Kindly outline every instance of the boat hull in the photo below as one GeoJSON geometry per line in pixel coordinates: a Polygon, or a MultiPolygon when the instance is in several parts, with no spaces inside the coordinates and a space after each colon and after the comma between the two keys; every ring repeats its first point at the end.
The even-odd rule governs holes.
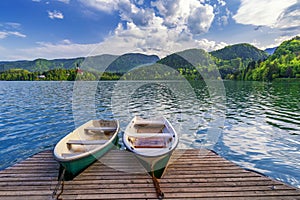
{"type": "Polygon", "coordinates": [[[169,153],[156,157],[147,157],[140,155],[135,154],[139,161],[151,176],[153,176],[159,179],[161,178],[164,173],[166,167],[172,154],[172,152],[167,152],[169,153]]]}
{"type": "Polygon", "coordinates": [[[179,141],[178,136],[175,130],[168,120],[164,117],[161,117],[149,119],[145,119],[135,116],[130,122],[127,126],[124,132],[123,137],[123,142],[127,150],[133,153],[150,175],[158,179],[162,177],[166,167],[168,163],[173,152],[177,146],[179,141]]]}
{"type": "Polygon", "coordinates": [[[64,178],[64,180],[71,180],[85,169],[90,165],[100,158],[110,150],[117,146],[118,141],[118,137],[115,137],[112,141],[103,148],[96,152],[87,156],[83,157],[82,158],[68,161],[59,161],[61,169],[60,168],[61,173],[63,169],[65,169],[64,178]]]}

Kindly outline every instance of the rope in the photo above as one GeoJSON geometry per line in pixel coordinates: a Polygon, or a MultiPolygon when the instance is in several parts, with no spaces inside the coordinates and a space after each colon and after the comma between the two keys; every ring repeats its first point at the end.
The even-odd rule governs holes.
{"type": "Polygon", "coordinates": [[[155,176],[153,171],[152,170],[151,175],[155,189],[156,190],[157,198],[161,200],[162,199],[164,198],[164,193],[161,191],[159,183],[156,177],[155,176]]]}
{"type": "Polygon", "coordinates": [[[57,195],[56,199],[58,199],[61,194],[62,194],[64,186],[64,179],[63,179],[65,174],[66,168],[63,167],[63,169],[59,177],[58,182],[56,185],[56,186],[52,194],[52,198],[53,200],[56,195],[57,195]],[[57,194],[57,192],[59,188],[60,184],[61,186],[61,190],[59,194],[57,194]]]}

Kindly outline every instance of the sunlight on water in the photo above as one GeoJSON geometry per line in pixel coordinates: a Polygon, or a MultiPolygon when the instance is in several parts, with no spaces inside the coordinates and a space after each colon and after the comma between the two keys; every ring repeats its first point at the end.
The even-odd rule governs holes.
{"type": "MultiPolygon", "coordinates": [[[[0,82],[0,146],[1,158],[0,169],[5,168],[31,155],[40,151],[53,148],[57,141],[81,124],[93,118],[116,118],[120,120],[121,129],[120,136],[128,123],[134,115],[148,116],[163,115],[168,118],[180,135],[180,143],[178,148],[211,148],[224,157],[246,168],[250,168],[300,188],[300,96],[299,91],[300,83],[272,83],[250,82],[237,82],[225,81],[226,99],[219,95],[217,90],[213,91],[203,82],[182,83],[169,81],[169,82],[111,82],[81,82],[76,86],[84,88],[74,95],[74,82],[0,82]]],[[[123,149],[121,139],[120,144],[123,149]]]]}

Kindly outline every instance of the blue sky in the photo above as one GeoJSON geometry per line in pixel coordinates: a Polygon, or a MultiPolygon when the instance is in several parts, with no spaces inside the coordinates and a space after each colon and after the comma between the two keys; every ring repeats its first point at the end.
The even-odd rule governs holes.
{"type": "Polygon", "coordinates": [[[222,48],[227,45],[239,43],[250,43],[261,49],[277,46],[283,41],[300,34],[300,0],[186,0],[0,0],[0,60],[32,60],[38,58],[66,58],[105,54],[112,54],[119,55],[130,52],[136,52],[148,54],[155,54],[162,57],[168,54],[190,48],[200,48],[210,51],[222,48]]]}

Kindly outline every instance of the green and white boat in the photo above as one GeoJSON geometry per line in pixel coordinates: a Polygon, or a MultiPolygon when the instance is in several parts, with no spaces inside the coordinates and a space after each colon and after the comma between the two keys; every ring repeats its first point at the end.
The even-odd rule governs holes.
{"type": "Polygon", "coordinates": [[[59,162],[61,167],[61,172],[64,168],[64,180],[72,179],[95,161],[101,157],[111,149],[117,145],[118,141],[119,122],[116,120],[101,120],[93,120],[89,121],[76,129],[72,132],[67,135],[58,142],[53,151],[55,159],[59,162]]]}
{"type": "Polygon", "coordinates": [[[143,119],[137,116],[135,116],[128,125],[124,133],[123,137],[123,141],[125,146],[127,150],[133,152],[151,176],[156,178],[160,178],[163,174],[171,156],[178,144],[179,140],[178,136],[175,130],[168,120],[164,117],[157,118],[151,119],[143,119]]]}

